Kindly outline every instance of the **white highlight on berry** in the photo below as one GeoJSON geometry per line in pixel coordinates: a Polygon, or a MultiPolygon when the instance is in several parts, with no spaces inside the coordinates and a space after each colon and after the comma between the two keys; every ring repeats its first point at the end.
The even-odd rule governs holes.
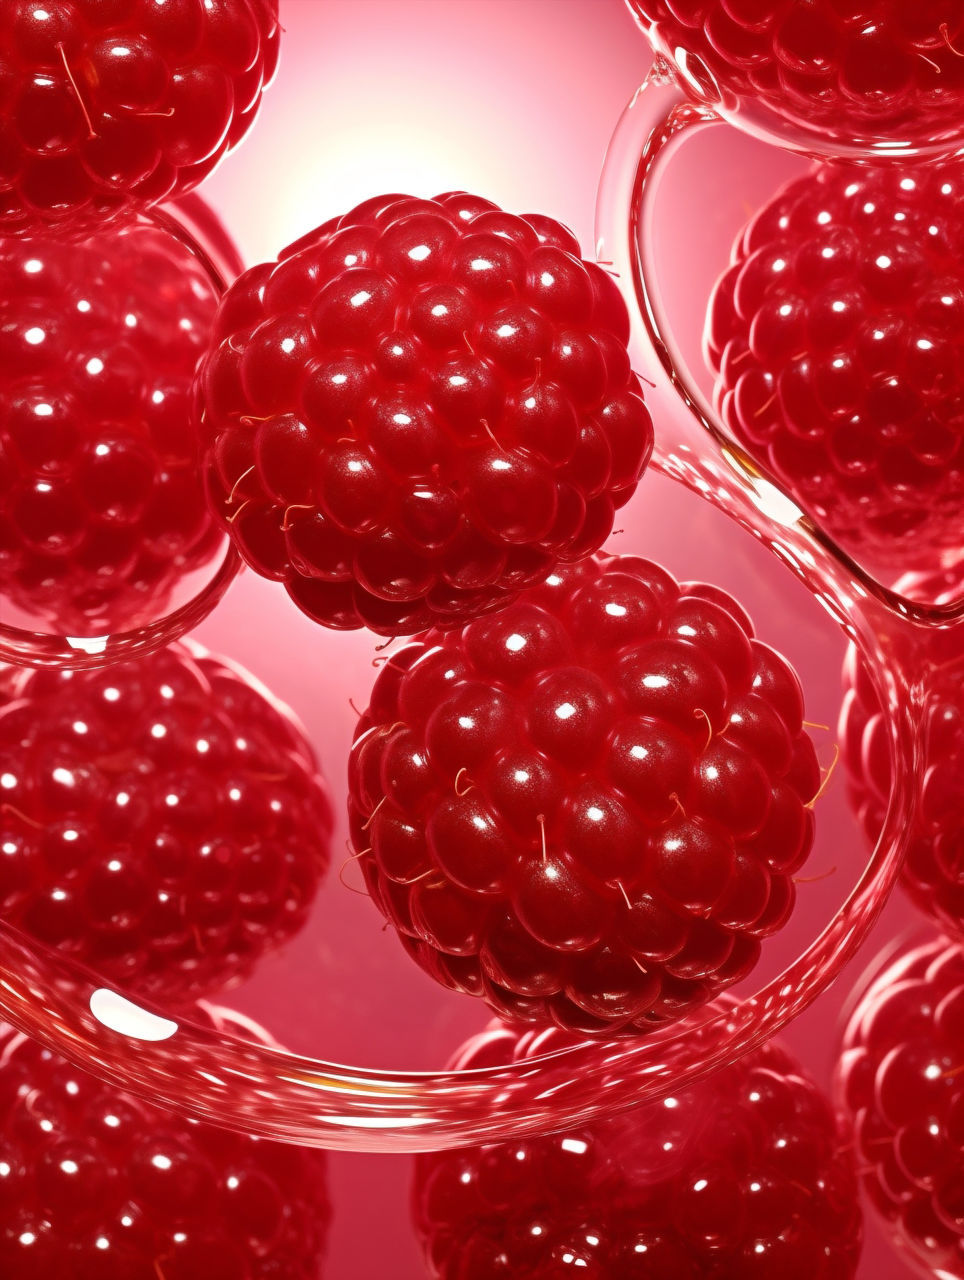
{"type": "Polygon", "coordinates": [[[157,1042],[169,1039],[178,1029],[178,1023],[148,1011],[116,992],[106,988],[98,988],[91,995],[89,1001],[90,1012],[100,1023],[109,1029],[133,1039],[151,1042],[157,1042]]]}
{"type": "Polygon", "coordinates": [[[24,334],[25,339],[28,344],[36,346],[43,342],[46,336],[44,329],[38,326],[33,326],[26,330],[24,334]]]}
{"type": "Polygon", "coordinates": [[[566,1138],[560,1143],[562,1150],[578,1154],[583,1154],[588,1150],[588,1145],[585,1141],[574,1138],[566,1138]]]}

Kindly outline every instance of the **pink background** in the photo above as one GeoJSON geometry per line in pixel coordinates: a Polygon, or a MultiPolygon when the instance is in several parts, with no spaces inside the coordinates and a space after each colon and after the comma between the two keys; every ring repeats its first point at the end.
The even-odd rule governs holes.
{"type": "MultiPolygon", "coordinates": [[[[476,191],[517,212],[542,211],[569,223],[591,255],[596,188],[608,138],[649,63],[648,49],[620,0],[281,0],[284,36],[281,69],[252,135],[207,184],[204,192],[222,214],[249,263],[273,257],[284,244],[371,195],[396,189],[426,196],[457,188],[476,191]]],[[[282,958],[267,963],[236,1000],[295,1049],[342,1060],[416,1068],[438,1067],[463,1037],[484,1025],[485,1009],[468,999],[440,994],[407,962],[367,901],[348,892],[333,874],[309,929],[282,958]]],[[[683,578],[710,577],[740,595],[754,615],[760,635],[790,655],[807,687],[809,720],[836,723],[842,641],[795,581],[716,512],[661,478],[649,478],[622,518],[612,549],[651,554],[683,578]]],[[[198,634],[206,643],[245,664],[300,713],[318,747],[337,802],[342,807],[346,756],[354,720],[347,698],[363,706],[372,679],[373,637],[324,633],[300,615],[276,587],[247,574],[198,634]]],[[[658,250],[683,348],[695,362],[706,294],[743,216],[800,162],[718,132],[696,143],[672,180],[658,250]]],[[[407,1158],[339,1155],[330,1158],[336,1212],[326,1273],[330,1280],[416,1280],[425,1275],[407,1223],[407,1158]]],[[[816,934],[852,883],[865,855],[837,775],[819,806],[820,837],[808,871],[834,873],[801,889],[798,914],[769,950],[765,972],[774,973],[816,934]]],[[[821,1085],[827,1084],[841,1005],[872,953],[913,918],[902,900],[891,904],[863,958],[784,1037],[821,1085]]],[[[861,1280],[909,1275],[869,1223],[861,1280]]],[[[834,733],[817,735],[823,760],[830,760],[834,733]]],[[[343,859],[344,823],[334,846],[335,871],[343,859]]]]}

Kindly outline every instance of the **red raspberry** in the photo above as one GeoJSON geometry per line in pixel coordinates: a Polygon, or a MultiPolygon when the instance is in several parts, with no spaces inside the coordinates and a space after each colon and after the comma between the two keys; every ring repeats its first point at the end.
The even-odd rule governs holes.
{"type": "Polygon", "coordinates": [[[13,670],[0,693],[0,917],[45,942],[59,947],[129,989],[173,1000],[191,998],[245,976],[261,955],[291,937],[302,925],[329,859],[332,811],[309,744],[289,712],[242,670],[199,649],[175,646],[144,659],[86,673],[13,670]]]}
{"type": "Polygon", "coordinates": [[[857,148],[881,156],[907,157],[908,150],[952,154],[961,138],[964,109],[964,10],[957,0],[795,0],[627,0],[657,51],[681,70],[683,83],[698,91],[698,96],[739,111],[753,126],[832,154],[857,148]]]}
{"type": "Polygon", "coordinates": [[[783,188],[750,222],[735,245],[732,264],[717,284],[707,320],[706,349],[717,378],[716,400],[727,429],[780,478],[822,526],[852,554],[894,576],[894,570],[933,566],[943,552],[961,548],[964,481],[964,222],[961,168],[914,172],[821,166],[783,188]]]}
{"type": "Polygon", "coordinates": [[[366,626],[387,636],[456,624],[502,606],[561,559],[574,560],[597,549],[612,530],[614,510],[630,498],[653,448],[652,424],[626,351],[629,315],[615,285],[600,267],[580,260],[578,243],[563,226],[539,214],[516,217],[477,197],[452,192],[429,201],[390,195],[368,201],[288,247],[277,264],[263,264],[242,275],[222,301],[214,342],[201,368],[210,489],[216,507],[249,566],[284,585],[296,604],[316,621],[342,630],[366,626]]]}
{"type": "Polygon", "coordinates": [[[371,895],[418,963],[446,986],[484,997],[500,1016],[599,1034],[636,1033],[680,1017],[752,971],[763,938],[785,924],[794,902],[793,875],[810,853],[819,770],[812,742],[802,728],[803,702],[798,680],[784,659],[754,638],[744,610],[722,590],[702,584],[679,584],[657,565],[633,557],[599,557],[558,572],[501,613],[448,634],[430,633],[392,657],[375,683],[369,708],[359,721],[349,767],[351,835],[371,895]]]}
{"type": "Polygon", "coordinates": [[[248,131],[278,62],[278,0],[31,0],[5,0],[0,7],[0,234],[10,236],[54,229],[85,233],[195,187],[248,131]]]}
{"type": "MultiPolygon", "coordinates": [[[[432,1280],[556,1280],[571,1274],[598,1280],[843,1280],[854,1276],[860,1252],[861,1221],[853,1163],[827,1100],[786,1052],[771,1043],[661,1103],[643,1106],[569,1133],[418,1156],[413,1201],[414,1217],[432,1280]]],[[[496,1026],[465,1045],[456,1063],[460,1068],[492,1066],[563,1048],[568,1042],[561,1032],[519,1034],[496,1026]]]]}
{"type": "Polygon", "coordinates": [[[959,945],[938,937],[926,944],[903,948],[867,990],[849,1021],[837,1070],[837,1093],[853,1120],[863,1184],[875,1208],[889,1226],[892,1241],[916,1268],[923,1264],[926,1274],[951,1280],[964,1274],[964,1081],[961,1052],[964,1041],[964,953],[959,945]]]}
{"type": "MultiPolygon", "coordinates": [[[[929,668],[928,701],[922,724],[923,746],[921,806],[902,869],[902,884],[915,904],[953,934],[964,935],[964,796],[961,785],[964,774],[964,659],[959,630],[932,630],[926,640],[926,651],[918,669],[929,668]]],[[[844,695],[838,727],[851,801],[871,845],[875,844],[881,831],[891,795],[893,774],[891,745],[878,694],[855,648],[851,645],[844,664],[844,695]]],[[[950,577],[926,582],[927,596],[937,601],[959,593],[959,585],[950,577]]]]}
{"type": "MultiPolygon", "coordinates": [[[[5,1028],[0,1031],[0,1272],[6,1280],[248,1280],[318,1280],[330,1211],[323,1154],[183,1120],[82,1072],[25,1037],[5,1028]]],[[[227,1015],[199,1010],[191,1015],[219,1030],[239,1031],[227,1015]]]]}
{"type": "Polygon", "coordinates": [[[221,537],[207,508],[198,470],[198,444],[189,409],[194,368],[207,339],[216,309],[215,293],[202,267],[175,237],[161,229],[138,225],[75,244],[0,239],[0,597],[73,635],[102,634],[157,615],[180,578],[210,558],[221,537]]]}

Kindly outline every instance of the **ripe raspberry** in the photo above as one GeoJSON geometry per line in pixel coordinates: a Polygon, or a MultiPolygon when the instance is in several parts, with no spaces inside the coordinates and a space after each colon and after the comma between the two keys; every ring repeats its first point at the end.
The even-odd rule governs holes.
{"type": "Polygon", "coordinates": [[[928,1274],[952,1280],[964,1275],[964,1084],[961,1051],[964,1028],[964,955],[959,944],[937,938],[927,944],[904,948],[871,985],[850,1018],[837,1068],[837,1093],[853,1120],[863,1185],[878,1212],[888,1225],[893,1243],[928,1274]]]}
{"type": "Polygon", "coordinates": [[[263,576],[282,582],[299,608],[324,625],[346,630],[366,626],[387,636],[453,625],[502,606],[561,559],[574,560],[597,549],[611,532],[614,510],[630,498],[653,448],[652,424],[627,356],[628,312],[612,280],[596,264],[580,261],[578,243],[563,226],[539,214],[516,217],[477,197],[452,192],[430,201],[391,195],[368,201],[288,247],[277,264],[262,264],[243,275],[223,299],[211,349],[200,370],[211,499],[247,563],[263,576]]]}
{"type": "Polygon", "coordinates": [[[72,635],[100,634],[133,625],[161,610],[178,580],[210,559],[221,537],[208,510],[198,471],[198,444],[189,409],[193,370],[208,337],[217,304],[211,283],[189,251],[168,232],[140,225],[73,243],[0,239],[0,597],[72,635]]]}
{"type": "MultiPolygon", "coordinates": [[[[570,1133],[418,1156],[413,1201],[415,1223],[433,1280],[552,1280],[572,1274],[608,1280],[846,1280],[855,1274],[860,1251],[861,1220],[852,1158],[844,1146],[829,1103],[784,1050],[769,1044],[662,1103],[640,1107],[570,1133]]],[[[458,1059],[459,1068],[497,1065],[565,1047],[567,1037],[558,1031],[519,1035],[497,1025],[465,1046],[458,1059]]]]}
{"type": "Polygon", "coordinates": [[[126,988],[172,1000],[192,998],[245,976],[261,955],[291,937],[302,925],[329,859],[332,811],[309,744],[288,711],[240,669],[199,649],[175,646],[147,658],[101,670],[77,673],[17,670],[0,691],[0,915],[44,942],[60,947],[126,988]]]}
{"type": "MultiPolygon", "coordinates": [[[[927,707],[923,719],[923,765],[919,812],[902,869],[902,884],[916,905],[951,932],[964,936],[964,796],[960,785],[964,774],[964,655],[958,630],[932,630],[926,640],[926,663],[931,672],[927,707]]],[[[844,697],[840,714],[839,732],[851,801],[870,844],[874,846],[882,828],[890,798],[893,774],[889,737],[878,694],[855,648],[851,645],[844,664],[844,697]]],[[[927,580],[926,595],[937,601],[960,590],[950,574],[944,578],[927,580]]]]}
{"type": "Polygon", "coordinates": [[[5,0],[0,7],[0,235],[32,235],[54,229],[84,234],[195,187],[248,131],[277,65],[279,33],[277,0],[49,0],[5,0]]]}
{"type": "MultiPolygon", "coordinates": [[[[318,1280],[330,1212],[324,1158],[320,1152],[270,1142],[181,1119],[87,1075],[20,1034],[4,1027],[0,1032],[0,1270],[5,1280],[269,1280],[318,1280]]],[[[228,1017],[200,1010],[191,1014],[218,1029],[234,1029],[228,1017]]]]}
{"type": "Polygon", "coordinates": [[[484,997],[500,1016],[593,1034],[636,1033],[680,1017],[752,971],[764,937],[783,926],[794,904],[793,874],[809,855],[819,771],[813,746],[802,727],[803,703],[798,680],[784,659],[752,637],[751,623],[737,603],[717,587],[678,583],[657,565],[631,557],[599,557],[557,572],[504,611],[455,633],[430,633],[393,656],[375,682],[369,709],[359,721],[349,767],[351,835],[371,896],[417,962],[446,986],[484,997]]]}
{"type": "Polygon", "coordinates": [[[964,489],[964,222],[961,169],[938,168],[914,173],[826,166],[788,184],[755,216],[736,243],[731,265],[716,286],[708,317],[705,349],[717,377],[716,400],[728,431],[782,479],[801,503],[852,555],[891,574],[917,566],[933,568],[941,553],[961,548],[964,489]]]}
{"type": "Polygon", "coordinates": [[[765,129],[832,153],[856,147],[884,156],[906,157],[909,148],[952,154],[961,138],[964,103],[964,10],[956,0],[779,0],[628,0],[629,6],[658,52],[681,69],[684,84],[698,85],[731,109],[736,99],[741,113],[765,129]]]}

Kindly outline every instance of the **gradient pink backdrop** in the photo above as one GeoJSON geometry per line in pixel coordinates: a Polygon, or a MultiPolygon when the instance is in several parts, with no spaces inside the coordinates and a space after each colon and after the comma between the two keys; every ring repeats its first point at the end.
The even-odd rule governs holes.
{"type": "MultiPolygon", "coordinates": [[[[392,189],[427,195],[455,188],[474,190],[517,212],[542,211],[568,222],[591,253],[596,188],[608,138],[649,64],[649,51],[620,0],[280,0],[285,36],[280,73],[251,136],[206,185],[204,193],[219,210],[250,264],[274,256],[284,244],[364,198],[392,189]]],[[[481,1007],[457,997],[437,997],[375,920],[369,903],[348,893],[333,876],[307,935],[244,989],[238,1001],[299,1050],[375,1064],[431,1068],[486,1019],[481,1007]]],[[[786,649],[806,680],[810,718],[833,724],[839,699],[840,640],[792,580],[710,508],[655,478],[647,481],[619,524],[625,529],[612,548],[650,553],[683,577],[712,576],[747,599],[763,637],[786,649]]],[[[246,574],[198,636],[243,663],[300,712],[317,744],[339,805],[344,797],[345,758],[353,724],[348,695],[363,706],[372,676],[373,637],[324,633],[301,616],[274,586],[246,574]]],[[[687,355],[695,362],[705,297],[742,217],[799,163],[763,147],[714,136],[696,142],[671,184],[659,244],[671,306],[687,355]]],[[[336,1213],[326,1274],[330,1280],[416,1280],[425,1275],[407,1223],[407,1158],[331,1156],[336,1213]]],[[[838,872],[803,893],[795,921],[773,948],[775,961],[787,959],[836,907],[863,855],[837,777],[820,806],[821,840],[812,862],[815,873],[837,864],[838,872]]],[[[864,957],[785,1037],[819,1082],[827,1084],[840,1006],[872,952],[913,918],[902,900],[891,904],[864,957]]],[[[869,1224],[860,1280],[899,1280],[908,1273],[869,1224]]]]}

